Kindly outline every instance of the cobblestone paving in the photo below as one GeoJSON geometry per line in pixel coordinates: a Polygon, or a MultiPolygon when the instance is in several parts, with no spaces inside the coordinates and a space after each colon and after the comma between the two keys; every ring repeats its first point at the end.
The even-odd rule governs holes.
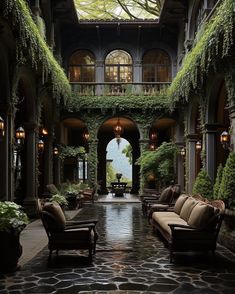
{"type": "Polygon", "coordinates": [[[61,251],[58,257],[54,256],[51,266],[47,267],[48,251],[46,247],[32,260],[15,273],[0,276],[0,293],[12,293],[16,294],[23,293],[56,293],[109,294],[174,293],[235,293],[235,256],[219,245],[215,259],[211,255],[177,254],[172,265],[169,261],[169,253],[158,236],[154,233],[141,214],[140,204],[96,204],[86,206],[78,216],[83,219],[93,216],[99,219],[98,227],[99,237],[97,248],[97,252],[91,265],[87,260],[87,252],[61,251]]]}

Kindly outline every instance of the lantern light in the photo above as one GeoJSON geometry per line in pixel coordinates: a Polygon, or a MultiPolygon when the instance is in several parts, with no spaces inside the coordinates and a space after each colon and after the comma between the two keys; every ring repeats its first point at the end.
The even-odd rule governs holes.
{"type": "Polygon", "coordinates": [[[196,144],[196,149],[197,151],[201,151],[202,147],[202,145],[201,141],[197,141],[196,144]]]}

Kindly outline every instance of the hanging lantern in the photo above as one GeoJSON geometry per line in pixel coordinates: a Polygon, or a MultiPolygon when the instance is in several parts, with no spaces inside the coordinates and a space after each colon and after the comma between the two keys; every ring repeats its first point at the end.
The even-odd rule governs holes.
{"type": "Polygon", "coordinates": [[[88,140],[90,136],[88,132],[86,131],[84,134],[85,141],[86,140],[88,140]]]}
{"type": "Polygon", "coordinates": [[[5,124],[3,119],[0,115],[0,137],[3,137],[5,134],[5,124]]]}
{"type": "Polygon", "coordinates": [[[156,145],[153,143],[152,142],[149,146],[149,150],[152,151],[154,151],[156,149],[156,145]]]}
{"type": "Polygon", "coordinates": [[[53,152],[53,153],[56,157],[59,153],[59,149],[56,147],[54,147],[53,152]]]}
{"type": "Polygon", "coordinates": [[[39,130],[41,131],[39,132],[41,136],[45,137],[48,136],[49,132],[48,131],[45,127],[43,127],[39,130]]]}
{"type": "Polygon", "coordinates": [[[23,144],[25,137],[25,132],[23,128],[21,127],[17,128],[17,129],[15,133],[16,140],[16,144],[19,146],[23,144]]]}
{"type": "Polygon", "coordinates": [[[197,141],[196,144],[196,149],[197,151],[201,151],[202,147],[202,145],[201,141],[197,141]]]}
{"type": "Polygon", "coordinates": [[[156,132],[152,132],[150,135],[151,142],[152,141],[156,141],[157,140],[157,136],[156,132]]]}
{"type": "Polygon", "coordinates": [[[180,151],[181,156],[183,157],[187,154],[186,153],[185,147],[182,147],[180,151]]]}
{"type": "Polygon", "coordinates": [[[43,140],[39,140],[38,143],[38,149],[39,153],[42,153],[44,150],[44,144],[43,140]]]}
{"type": "Polygon", "coordinates": [[[115,136],[117,144],[118,144],[118,149],[119,147],[119,146],[121,142],[121,135],[123,132],[123,128],[121,124],[120,123],[119,117],[117,121],[117,122],[113,129],[114,131],[115,136]]]}

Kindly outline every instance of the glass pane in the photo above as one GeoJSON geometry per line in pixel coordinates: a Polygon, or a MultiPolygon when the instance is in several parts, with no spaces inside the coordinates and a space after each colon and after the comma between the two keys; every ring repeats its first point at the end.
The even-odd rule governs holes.
{"type": "Polygon", "coordinates": [[[82,65],[95,64],[95,60],[94,55],[90,52],[86,50],[77,50],[71,57],[69,63],[71,65],[82,65]]]}
{"type": "Polygon", "coordinates": [[[81,82],[81,67],[77,66],[70,66],[69,69],[69,78],[70,82],[81,82]]]}
{"type": "Polygon", "coordinates": [[[111,52],[107,55],[105,62],[105,64],[132,64],[132,59],[130,55],[126,52],[122,50],[115,50],[111,52]]]}
{"type": "Polygon", "coordinates": [[[154,66],[143,66],[143,82],[155,82],[155,73],[154,66]]]}
{"type": "Polygon", "coordinates": [[[169,67],[165,66],[158,66],[157,69],[157,82],[170,82],[170,72],[169,67]]]}
{"type": "Polygon", "coordinates": [[[118,81],[123,82],[131,82],[132,80],[132,67],[128,66],[120,66],[120,80],[118,81]]]}
{"type": "Polygon", "coordinates": [[[105,81],[108,82],[118,82],[118,67],[116,66],[106,66],[105,69],[105,81]]]}
{"type": "Polygon", "coordinates": [[[143,64],[150,64],[169,65],[171,64],[170,59],[167,53],[161,50],[158,49],[154,49],[149,51],[144,55],[143,62],[143,64]]]}
{"type": "Polygon", "coordinates": [[[95,80],[95,70],[94,66],[83,66],[82,69],[81,82],[94,82],[95,80]]]}
{"type": "Polygon", "coordinates": [[[83,180],[83,161],[79,161],[78,164],[78,178],[79,180],[83,180]]]}

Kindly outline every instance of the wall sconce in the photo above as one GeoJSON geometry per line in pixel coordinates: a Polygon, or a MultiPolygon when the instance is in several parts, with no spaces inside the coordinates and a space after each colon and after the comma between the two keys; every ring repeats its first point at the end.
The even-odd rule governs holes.
{"type": "Polygon", "coordinates": [[[59,149],[56,147],[54,147],[53,149],[53,153],[56,157],[59,153],[59,149]]]}
{"type": "Polygon", "coordinates": [[[156,145],[153,143],[152,142],[149,146],[149,150],[152,151],[154,151],[156,149],[156,145]]]}
{"type": "Polygon", "coordinates": [[[183,158],[186,154],[186,150],[185,147],[182,147],[180,151],[180,154],[183,158]]]}
{"type": "Polygon", "coordinates": [[[43,153],[44,149],[44,144],[43,140],[39,140],[37,146],[38,144],[38,151],[40,154],[43,153]]]}
{"type": "Polygon", "coordinates": [[[21,127],[17,128],[17,129],[15,133],[16,141],[17,145],[22,145],[24,141],[25,137],[25,132],[23,128],[21,127]]]}
{"type": "Polygon", "coordinates": [[[157,136],[156,132],[151,132],[150,137],[151,142],[152,141],[156,141],[157,140],[157,136]]]}
{"type": "Polygon", "coordinates": [[[199,151],[197,152],[201,151],[202,147],[202,145],[201,141],[197,141],[196,144],[195,148],[196,146],[196,151],[199,151]]]}
{"type": "Polygon", "coordinates": [[[5,132],[5,124],[3,119],[0,115],[0,140],[3,136],[4,138],[5,132]]]}
{"type": "Polygon", "coordinates": [[[229,150],[231,149],[230,144],[230,136],[227,131],[223,131],[220,136],[220,142],[222,145],[222,146],[225,150],[229,150]]]}
{"type": "Polygon", "coordinates": [[[84,134],[85,141],[86,140],[88,140],[90,136],[88,132],[86,131],[84,134]]]}
{"type": "Polygon", "coordinates": [[[47,137],[49,133],[47,129],[44,127],[43,126],[40,130],[40,132],[39,132],[41,136],[46,137],[47,137]]]}

